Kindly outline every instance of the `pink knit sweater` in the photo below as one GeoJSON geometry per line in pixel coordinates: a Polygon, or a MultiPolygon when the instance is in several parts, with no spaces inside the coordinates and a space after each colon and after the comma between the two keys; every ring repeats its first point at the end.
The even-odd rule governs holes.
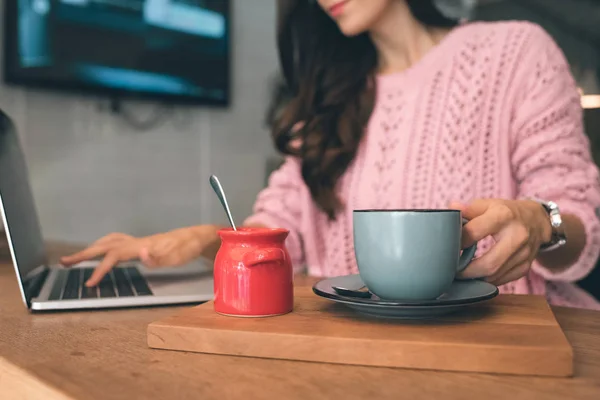
{"type": "MultiPolygon", "coordinates": [[[[407,71],[378,77],[376,105],[356,158],[338,183],[337,192],[346,205],[333,223],[317,207],[302,179],[298,159],[288,158],[280,169],[273,173],[268,186],[258,197],[254,214],[246,222],[286,228],[291,231],[287,246],[297,269],[307,267],[309,274],[316,276],[337,276],[358,272],[353,251],[352,210],[359,209],[446,208],[452,200],[467,202],[480,198],[516,199],[534,197],[557,201],[562,212],[577,215],[586,226],[587,244],[578,261],[561,273],[552,272],[535,262],[527,277],[500,287],[502,293],[528,293],[546,296],[551,304],[600,309],[600,305],[588,294],[571,283],[586,276],[594,266],[600,252],[600,223],[596,210],[600,205],[600,187],[598,170],[591,159],[588,141],[582,129],[582,116],[578,93],[563,54],[548,34],[536,25],[524,22],[496,22],[492,23],[470,23],[456,28],[439,44],[407,71]]],[[[480,243],[479,256],[493,246],[493,239],[489,238],[480,243]]]]}

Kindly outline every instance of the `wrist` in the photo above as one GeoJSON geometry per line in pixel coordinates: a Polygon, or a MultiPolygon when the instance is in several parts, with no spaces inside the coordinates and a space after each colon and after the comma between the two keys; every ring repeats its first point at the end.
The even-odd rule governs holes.
{"type": "Polygon", "coordinates": [[[220,246],[221,241],[218,232],[222,227],[215,225],[199,225],[197,226],[189,227],[192,234],[198,250],[198,255],[213,260],[220,246]]]}

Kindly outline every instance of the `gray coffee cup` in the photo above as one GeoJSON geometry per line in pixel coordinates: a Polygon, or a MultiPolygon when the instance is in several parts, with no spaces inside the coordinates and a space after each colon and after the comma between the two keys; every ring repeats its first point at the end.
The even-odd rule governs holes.
{"type": "Polygon", "coordinates": [[[473,259],[477,248],[476,244],[460,252],[463,221],[460,210],[445,210],[354,210],[353,215],[354,247],[359,271],[361,278],[370,291],[383,299],[394,300],[428,300],[437,298],[449,289],[458,272],[463,271],[473,259]]]}

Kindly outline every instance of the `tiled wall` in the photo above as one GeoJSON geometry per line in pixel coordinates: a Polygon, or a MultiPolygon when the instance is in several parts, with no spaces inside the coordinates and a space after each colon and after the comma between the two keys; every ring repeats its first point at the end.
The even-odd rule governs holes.
{"type": "MultiPolygon", "coordinates": [[[[98,99],[73,95],[50,93],[0,86],[0,107],[14,119],[18,127],[25,149],[44,234],[50,238],[81,242],[88,242],[110,231],[121,231],[137,235],[145,235],[187,225],[211,222],[226,223],[225,218],[208,184],[210,173],[218,174],[229,195],[234,215],[239,221],[249,214],[257,192],[263,187],[267,158],[274,153],[268,133],[263,124],[270,79],[278,68],[276,54],[274,30],[274,0],[233,0],[233,103],[230,109],[178,108],[175,120],[147,132],[136,132],[118,119],[97,109],[98,99]]],[[[152,110],[152,106],[141,104],[134,108],[143,118],[152,110]]]]}

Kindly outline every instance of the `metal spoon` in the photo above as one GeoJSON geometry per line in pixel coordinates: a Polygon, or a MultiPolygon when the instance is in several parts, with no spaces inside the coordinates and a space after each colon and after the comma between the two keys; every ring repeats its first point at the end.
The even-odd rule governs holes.
{"type": "Polygon", "coordinates": [[[340,295],[345,296],[352,297],[367,298],[371,298],[372,294],[367,287],[364,285],[360,287],[355,289],[350,289],[337,286],[332,286],[333,290],[340,295]]]}
{"type": "Polygon", "coordinates": [[[212,187],[220,201],[226,213],[228,219],[234,231],[237,231],[227,200],[223,189],[218,179],[215,175],[211,175],[209,180],[212,187]]]}

